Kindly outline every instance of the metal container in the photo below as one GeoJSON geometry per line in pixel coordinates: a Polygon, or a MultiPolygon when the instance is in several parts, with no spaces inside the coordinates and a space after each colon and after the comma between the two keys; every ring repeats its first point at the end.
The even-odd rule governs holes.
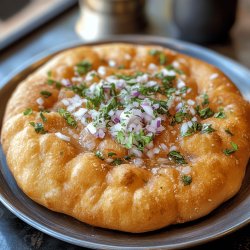
{"type": "Polygon", "coordinates": [[[78,21],[76,26],[76,30],[79,35],[86,40],[90,40],[99,38],[104,37],[108,35],[115,34],[127,34],[138,33],[144,28],[146,23],[144,14],[145,0],[107,0],[103,1],[97,0],[80,0],[81,15],[78,21]]]}
{"type": "Polygon", "coordinates": [[[215,42],[227,39],[229,32],[235,21],[236,17],[237,4],[238,0],[173,0],[173,16],[174,22],[177,27],[179,34],[178,38],[194,42],[203,43],[211,42],[215,42]]]}

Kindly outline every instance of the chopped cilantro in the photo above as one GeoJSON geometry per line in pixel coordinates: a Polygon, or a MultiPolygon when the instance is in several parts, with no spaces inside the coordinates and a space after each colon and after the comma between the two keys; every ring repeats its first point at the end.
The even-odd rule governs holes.
{"type": "Polygon", "coordinates": [[[115,158],[113,162],[112,161],[112,165],[116,165],[114,166],[118,165],[121,165],[123,162],[124,161],[120,158],[115,158]]]}
{"type": "Polygon", "coordinates": [[[225,132],[231,136],[235,135],[228,129],[225,129],[225,132]]]}
{"type": "Polygon", "coordinates": [[[52,71],[51,70],[47,72],[47,75],[50,79],[52,76],[52,71]]]}
{"type": "Polygon", "coordinates": [[[145,146],[149,144],[153,139],[153,136],[152,135],[148,136],[150,135],[145,135],[143,131],[141,130],[139,134],[136,134],[135,132],[134,136],[136,143],[137,141],[137,146],[139,150],[143,151],[145,146]]]}
{"type": "Polygon", "coordinates": [[[115,84],[113,83],[111,83],[110,88],[110,96],[117,96],[115,84]]]}
{"type": "Polygon", "coordinates": [[[50,78],[47,80],[47,84],[50,85],[55,85],[56,88],[59,89],[63,86],[62,85],[60,82],[50,78]]]}
{"type": "Polygon", "coordinates": [[[76,65],[76,72],[80,75],[86,74],[90,69],[91,71],[92,65],[89,61],[84,60],[80,62],[76,65]]]}
{"type": "Polygon", "coordinates": [[[165,53],[159,50],[151,49],[149,52],[150,55],[153,56],[158,56],[159,58],[159,62],[162,66],[163,65],[167,62],[167,56],[164,54],[165,53]]]}
{"type": "Polygon", "coordinates": [[[99,86],[95,88],[94,95],[93,97],[86,97],[87,101],[88,99],[87,106],[89,108],[95,108],[99,107],[102,102],[103,100],[104,102],[104,91],[103,87],[99,87],[99,86]]]}
{"type": "Polygon", "coordinates": [[[238,145],[236,143],[232,142],[231,143],[232,148],[223,150],[224,154],[228,156],[232,154],[238,150],[238,145]]]}
{"type": "Polygon", "coordinates": [[[154,56],[159,54],[160,52],[160,51],[155,49],[151,49],[149,52],[150,55],[154,56]]]}
{"type": "Polygon", "coordinates": [[[219,112],[215,113],[214,116],[215,118],[219,118],[222,119],[226,118],[225,112],[224,112],[223,108],[219,108],[219,112]]]}
{"type": "Polygon", "coordinates": [[[181,88],[180,91],[181,94],[185,94],[189,88],[190,87],[185,86],[181,88]]]}
{"type": "Polygon", "coordinates": [[[141,85],[143,86],[140,86],[138,90],[140,93],[141,94],[145,96],[147,96],[155,93],[159,91],[159,86],[155,85],[157,86],[148,87],[141,85]]]}
{"type": "Polygon", "coordinates": [[[206,119],[214,115],[214,112],[208,107],[201,109],[200,110],[200,106],[197,106],[196,109],[198,113],[198,114],[202,119],[206,119]]]}
{"type": "Polygon", "coordinates": [[[202,130],[202,124],[199,123],[195,121],[193,123],[192,121],[192,126],[188,127],[188,129],[185,133],[181,133],[182,138],[183,137],[186,137],[191,135],[194,134],[194,133],[202,130]]]}
{"type": "Polygon", "coordinates": [[[212,128],[212,124],[203,124],[202,126],[201,133],[211,133],[215,131],[216,130],[212,128]]]}
{"type": "Polygon", "coordinates": [[[104,160],[104,157],[101,151],[96,151],[95,156],[97,156],[99,159],[104,160]]]}
{"type": "Polygon", "coordinates": [[[31,108],[27,108],[23,113],[25,115],[29,115],[33,113],[33,110],[31,108]]]}
{"type": "Polygon", "coordinates": [[[52,94],[52,93],[46,90],[44,90],[40,92],[41,95],[46,98],[50,97],[52,94]]]}
{"type": "Polygon", "coordinates": [[[125,147],[129,149],[132,148],[133,143],[134,135],[133,133],[130,133],[128,137],[126,139],[125,147]]]}
{"type": "Polygon", "coordinates": [[[153,139],[153,136],[145,135],[143,131],[142,130],[138,133],[130,132],[127,134],[126,134],[122,131],[118,131],[116,138],[117,142],[121,144],[127,148],[128,149],[132,148],[133,144],[134,145],[140,150],[143,151],[146,145],[150,143],[153,139]]]}
{"type": "Polygon", "coordinates": [[[187,163],[184,158],[180,153],[181,152],[177,151],[173,150],[174,151],[170,151],[168,155],[169,159],[175,162],[175,163],[182,164],[187,164],[187,163]]]}
{"type": "Polygon", "coordinates": [[[125,139],[125,135],[123,131],[118,131],[117,136],[116,134],[116,139],[118,143],[123,144],[124,144],[125,139]]]}
{"type": "Polygon", "coordinates": [[[164,53],[160,53],[159,56],[159,61],[161,65],[163,65],[167,62],[167,58],[165,54],[164,53]]]}
{"type": "Polygon", "coordinates": [[[86,94],[86,89],[87,89],[86,85],[82,84],[78,85],[74,85],[68,88],[71,90],[75,93],[82,97],[84,97],[86,94]]]}
{"type": "Polygon", "coordinates": [[[173,87],[173,79],[174,81],[176,77],[174,76],[166,76],[162,78],[162,82],[163,86],[165,89],[165,90],[169,90],[168,89],[173,87]]]}
{"type": "Polygon", "coordinates": [[[30,122],[29,124],[33,127],[34,127],[36,133],[40,134],[44,134],[48,131],[45,131],[42,123],[40,123],[30,122]]]}
{"type": "Polygon", "coordinates": [[[128,155],[123,158],[128,161],[131,160],[131,159],[133,155],[128,155]]]}
{"type": "Polygon", "coordinates": [[[156,111],[159,115],[160,114],[165,114],[169,115],[168,106],[168,102],[162,100],[158,100],[152,99],[153,104],[158,104],[159,106],[158,110],[157,108],[156,111]]]}
{"type": "Polygon", "coordinates": [[[113,156],[117,154],[113,152],[112,152],[108,152],[108,157],[112,157],[113,156]]]}
{"type": "Polygon", "coordinates": [[[41,120],[42,118],[43,122],[47,122],[47,119],[44,115],[42,111],[40,113],[41,120]]]}
{"type": "Polygon", "coordinates": [[[175,80],[176,76],[164,76],[162,72],[158,73],[155,76],[156,78],[161,79],[162,83],[163,86],[166,91],[171,88],[173,87],[173,81],[175,80]]]}
{"type": "Polygon", "coordinates": [[[185,186],[190,185],[192,182],[192,177],[187,175],[182,175],[181,179],[184,185],[185,186]]]}
{"type": "Polygon", "coordinates": [[[176,123],[180,123],[184,120],[187,115],[187,113],[181,110],[177,112],[173,117],[171,123],[171,125],[174,125],[176,123]]]}
{"type": "Polygon", "coordinates": [[[118,104],[115,97],[113,97],[108,101],[109,102],[105,105],[100,109],[99,108],[100,116],[97,118],[101,118],[102,117],[107,120],[108,119],[110,119],[110,117],[108,113],[113,109],[116,109],[118,106],[118,104]]]}
{"type": "Polygon", "coordinates": [[[176,88],[170,88],[166,90],[167,97],[168,96],[169,96],[176,92],[176,88]]]}
{"type": "Polygon", "coordinates": [[[172,65],[170,65],[166,66],[167,71],[168,70],[172,70],[181,75],[182,74],[183,74],[185,73],[181,70],[176,68],[172,65]]]}
{"type": "Polygon", "coordinates": [[[118,74],[116,74],[116,76],[118,79],[122,79],[126,81],[129,81],[139,76],[141,76],[145,73],[139,71],[137,72],[133,75],[118,74]]]}
{"type": "Polygon", "coordinates": [[[206,105],[209,104],[209,98],[207,93],[204,93],[202,96],[203,100],[202,105],[206,105]]]}
{"type": "Polygon", "coordinates": [[[124,69],[126,67],[124,65],[120,65],[119,64],[118,69],[124,69]]]}
{"type": "Polygon", "coordinates": [[[69,112],[62,108],[58,110],[58,112],[66,121],[70,126],[75,127],[77,126],[77,122],[75,120],[71,115],[69,112]]]}

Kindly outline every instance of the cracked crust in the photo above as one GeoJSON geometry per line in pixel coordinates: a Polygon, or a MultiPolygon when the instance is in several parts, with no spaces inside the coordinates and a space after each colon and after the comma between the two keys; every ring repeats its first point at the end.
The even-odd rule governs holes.
{"type": "MultiPolygon", "coordinates": [[[[179,54],[164,48],[164,52],[170,61],[181,59],[190,84],[195,90],[193,96],[207,92],[210,98],[211,107],[215,109],[219,106],[218,102],[224,106],[230,106],[227,119],[216,119],[212,117],[207,119],[217,131],[210,134],[197,134],[177,140],[182,153],[188,156],[189,161],[192,166],[192,184],[184,186],[180,179],[180,173],[173,167],[160,168],[156,174],[152,173],[151,166],[139,167],[133,164],[123,164],[114,167],[95,157],[94,153],[86,150],[73,140],[67,143],[55,136],[54,132],[66,130],[67,125],[64,119],[55,111],[45,114],[48,120],[46,127],[49,133],[41,135],[36,133],[33,127],[29,125],[30,121],[39,120],[38,106],[36,100],[40,97],[39,92],[45,88],[52,92],[52,97],[45,100],[45,109],[52,109],[58,106],[58,101],[63,93],[53,87],[46,84],[48,71],[51,70],[54,78],[58,80],[72,76],[74,66],[80,61],[87,58],[92,64],[94,69],[112,59],[121,64],[131,71],[145,70],[150,63],[158,64],[155,58],[147,54],[150,48],[163,48],[156,46],[139,46],[124,44],[111,44],[91,47],[85,46],[68,50],[59,54],[18,85],[9,102],[6,111],[3,126],[1,139],[8,164],[19,186],[31,199],[52,210],[73,216],[81,221],[95,226],[129,232],[144,232],[158,229],[171,224],[180,223],[193,220],[204,216],[237,193],[241,185],[249,157],[250,133],[249,105],[242,97],[237,89],[223,73],[214,67],[191,57],[179,54]],[[234,131],[233,141],[238,144],[240,150],[229,156],[224,155],[222,150],[230,145],[231,138],[225,134],[224,128],[229,128],[234,131]],[[29,106],[35,111],[29,116],[25,116],[21,113],[29,106]],[[212,81],[209,77],[215,73],[219,75],[212,81]],[[128,53],[131,59],[124,59],[128,53]]],[[[104,150],[112,148],[118,154],[123,155],[127,152],[109,137],[98,142],[98,147],[104,150]]],[[[174,139],[166,131],[156,139],[159,143],[163,141],[167,143],[174,139]]],[[[109,73],[115,73],[117,69],[109,68],[109,73]]],[[[90,139],[83,136],[84,143],[90,139]]]]}

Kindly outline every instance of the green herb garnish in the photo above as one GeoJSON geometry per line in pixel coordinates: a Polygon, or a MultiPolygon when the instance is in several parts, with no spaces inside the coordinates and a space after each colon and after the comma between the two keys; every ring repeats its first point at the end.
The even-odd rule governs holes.
{"type": "Polygon", "coordinates": [[[50,85],[56,85],[54,86],[58,89],[61,89],[62,85],[60,82],[50,78],[48,79],[47,80],[47,84],[50,85]]]}
{"type": "Polygon", "coordinates": [[[34,127],[36,133],[40,134],[44,134],[48,132],[47,131],[46,132],[42,123],[40,123],[30,122],[29,124],[34,127]]]}
{"type": "Polygon", "coordinates": [[[137,145],[135,146],[141,151],[143,151],[146,145],[150,143],[153,139],[153,136],[150,135],[150,136],[144,134],[144,133],[142,130],[138,133],[130,132],[127,134],[126,134],[122,131],[118,131],[116,138],[117,142],[121,144],[128,149],[132,148],[133,145],[137,145]]]}
{"type": "Polygon", "coordinates": [[[202,126],[201,133],[210,133],[215,131],[216,130],[212,128],[212,124],[203,124],[202,126]]]}
{"type": "Polygon", "coordinates": [[[101,151],[96,151],[95,156],[97,156],[99,159],[104,160],[105,159],[101,151]]]}
{"type": "Polygon", "coordinates": [[[41,95],[46,98],[50,97],[52,94],[51,92],[44,90],[40,92],[41,95]]]}
{"type": "Polygon", "coordinates": [[[124,65],[120,65],[119,64],[118,69],[124,69],[126,67],[124,65]]]}
{"type": "Polygon", "coordinates": [[[186,137],[191,135],[194,134],[194,133],[202,130],[202,124],[199,123],[195,121],[193,121],[192,124],[192,126],[189,126],[187,131],[185,133],[181,133],[182,138],[183,137],[186,137]]]}
{"type": "Polygon", "coordinates": [[[158,56],[159,58],[159,62],[162,66],[163,65],[167,62],[167,58],[165,54],[164,53],[164,52],[158,50],[152,49],[149,51],[149,54],[152,56],[158,56]]]}
{"type": "Polygon", "coordinates": [[[120,158],[115,158],[113,162],[112,161],[112,165],[116,165],[114,166],[121,165],[123,162],[124,161],[120,158]]]}
{"type": "Polygon", "coordinates": [[[91,71],[92,65],[89,61],[83,60],[85,61],[79,62],[76,66],[76,70],[79,75],[81,75],[86,74],[90,69],[91,71]]]}
{"type": "Polygon", "coordinates": [[[225,132],[231,136],[235,136],[234,135],[229,129],[225,129],[225,132]]]}
{"type": "Polygon", "coordinates": [[[113,156],[117,154],[113,152],[112,152],[108,152],[108,157],[112,157],[113,156]]]}
{"type": "Polygon", "coordinates": [[[47,118],[44,116],[43,112],[40,112],[40,116],[43,121],[43,122],[47,122],[47,118]]]}
{"type": "Polygon", "coordinates": [[[94,95],[93,97],[86,97],[87,101],[88,100],[87,104],[87,108],[91,109],[94,108],[98,108],[100,105],[104,100],[104,91],[103,87],[99,87],[99,86],[95,88],[94,95]]]}
{"type": "Polygon", "coordinates": [[[134,156],[132,155],[128,155],[123,158],[128,161],[132,159],[131,158],[134,156]]]}
{"type": "Polygon", "coordinates": [[[238,145],[236,143],[232,142],[231,143],[232,148],[231,149],[227,149],[223,150],[224,154],[228,156],[232,154],[238,150],[238,145]]]}
{"type": "Polygon", "coordinates": [[[171,125],[174,125],[175,123],[179,123],[178,124],[182,122],[187,116],[187,113],[181,110],[177,112],[173,117],[171,123],[171,125]]]}
{"type": "Polygon", "coordinates": [[[206,119],[214,115],[214,113],[209,107],[203,108],[205,109],[200,109],[200,106],[197,106],[196,109],[198,113],[198,114],[202,119],[206,119]]]}
{"type": "Polygon", "coordinates": [[[86,91],[87,89],[86,85],[82,84],[78,85],[74,85],[68,88],[78,95],[82,97],[84,97],[86,95],[86,91]]]}
{"type": "Polygon", "coordinates": [[[62,108],[58,110],[58,113],[65,119],[68,124],[69,125],[73,127],[77,127],[77,123],[74,118],[73,118],[69,112],[62,108]]]}
{"type": "Polygon", "coordinates": [[[182,175],[181,177],[182,183],[183,181],[184,186],[190,185],[192,182],[192,177],[187,175],[182,175]]]}
{"type": "Polygon", "coordinates": [[[202,95],[203,99],[202,105],[206,105],[209,104],[209,98],[207,94],[208,93],[205,93],[202,95]]]}
{"type": "Polygon", "coordinates": [[[173,65],[170,65],[166,66],[166,69],[170,71],[171,70],[172,70],[181,75],[182,74],[183,74],[185,73],[181,70],[177,68],[176,69],[173,65]]]}
{"type": "Polygon", "coordinates": [[[47,72],[48,77],[51,78],[52,76],[52,71],[51,70],[47,72]]]}
{"type": "Polygon", "coordinates": [[[219,108],[219,112],[215,113],[214,116],[215,118],[219,118],[222,119],[226,118],[225,112],[224,112],[223,108],[219,108]]]}
{"type": "Polygon", "coordinates": [[[116,76],[118,79],[122,79],[126,81],[129,81],[136,78],[136,77],[141,76],[145,73],[139,71],[137,72],[133,75],[118,74],[116,74],[116,76]]]}
{"type": "Polygon", "coordinates": [[[175,163],[182,164],[187,164],[187,163],[184,158],[180,153],[181,152],[177,151],[173,150],[175,151],[170,151],[168,155],[169,159],[174,161],[175,163]]]}
{"type": "Polygon", "coordinates": [[[33,113],[33,110],[31,108],[27,108],[23,113],[25,115],[29,115],[33,113]]]}

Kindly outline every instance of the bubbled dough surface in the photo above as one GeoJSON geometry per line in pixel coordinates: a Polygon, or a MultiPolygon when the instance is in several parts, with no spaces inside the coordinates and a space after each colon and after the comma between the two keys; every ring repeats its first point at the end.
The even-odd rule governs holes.
{"type": "MultiPolygon", "coordinates": [[[[35,132],[33,127],[27,124],[31,121],[38,120],[39,114],[35,112],[29,116],[25,116],[21,113],[28,107],[38,110],[36,99],[40,97],[39,92],[45,88],[53,93],[52,97],[45,100],[45,109],[53,106],[57,100],[58,91],[45,83],[47,79],[47,72],[51,70],[55,79],[65,78],[72,74],[73,66],[83,59],[89,60],[95,69],[103,63],[103,59],[114,59],[136,70],[144,69],[151,62],[157,64],[153,57],[148,55],[149,46],[139,46],[120,44],[113,44],[93,47],[81,47],[62,52],[19,84],[8,103],[2,131],[2,144],[7,157],[8,164],[19,186],[31,199],[52,210],[70,215],[84,222],[96,226],[130,232],[141,232],[153,230],[175,223],[183,223],[206,215],[219,205],[234,195],[240,188],[249,156],[249,133],[250,129],[249,106],[243,99],[237,89],[224,74],[212,66],[198,60],[164,49],[169,59],[184,58],[188,76],[197,83],[198,93],[208,92],[211,109],[216,108],[218,99],[223,100],[223,106],[230,104],[234,112],[225,119],[208,118],[217,132],[209,134],[196,134],[181,140],[179,146],[182,153],[189,156],[190,165],[192,165],[192,185],[184,186],[180,178],[180,174],[175,168],[163,168],[154,176],[150,170],[137,167],[132,164],[123,164],[115,167],[109,166],[89,152],[80,151],[75,145],[61,140],[52,133],[42,135],[35,132]],[[231,156],[226,156],[221,152],[225,147],[230,147],[231,137],[225,134],[223,127],[230,128],[234,133],[233,141],[238,144],[239,150],[231,156]],[[215,72],[220,76],[212,81],[208,78],[215,72]],[[131,60],[122,59],[128,52],[131,56],[131,60]]],[[[51,131],[57,131],[66,126],[64,119],[54,112],[46,114],[51,131]]]]}

